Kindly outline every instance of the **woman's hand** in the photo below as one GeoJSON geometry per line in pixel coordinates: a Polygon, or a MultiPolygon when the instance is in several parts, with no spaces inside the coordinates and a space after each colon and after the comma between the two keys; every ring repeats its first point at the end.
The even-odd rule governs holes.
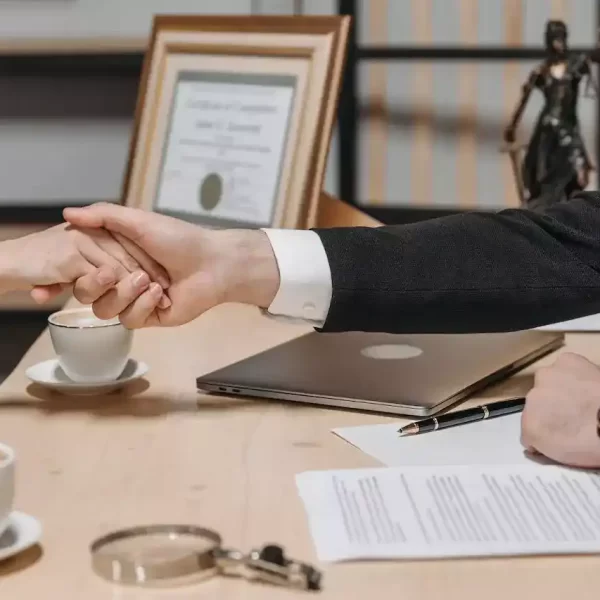
{"type": "MultiPolygon", "coordinates": [[[[169,286],[169,280],[165,270],[154,260],[141,250],[133,249],[125,250],[109,232],[101,229],[90,229],[76,228],[66,223],[0,244],[0,286],[3,291],[32,288],[32,297],[39,303],[44,303],[61,292],[72,283],[76,289],[84,290],[82,301],[91,303],[117,283],[122,282],[141,294],[152,285],[159,285],[163,290],[169,286]]],[[[169,305],[168,298],[163,295],[162,305],[169,305]]]]}

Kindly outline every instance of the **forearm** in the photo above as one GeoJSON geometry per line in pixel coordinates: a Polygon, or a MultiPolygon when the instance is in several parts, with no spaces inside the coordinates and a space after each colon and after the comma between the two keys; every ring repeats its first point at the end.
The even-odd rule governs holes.
{"type": "Polygon", "coordinates": [[[8,240],[0,242],[0,294],[4,294],[9,292],[28,289],[29,287],[19,275],[18,264],[19,266],[18,240],[8,240]]]}
{"type": "Polygon", "coordinates": [[[590,193],[549,210],[545,216],[521,210],[508,210],[498,214],[469,213],[399,227],[330,229],[317,230],[328,256],[332,272],[333,296],[324,331],[362,330],[397,333],[416,332],[455,333],[504,331],[525,329],[600,312],[600,194],[590,193]]]}

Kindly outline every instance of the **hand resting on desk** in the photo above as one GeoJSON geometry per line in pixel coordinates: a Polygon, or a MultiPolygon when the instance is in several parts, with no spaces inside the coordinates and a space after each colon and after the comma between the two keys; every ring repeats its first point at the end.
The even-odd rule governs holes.
{"type": "Polygon", "coordinates": [[[597,428],[597,419],[600,408],[600,369],[583,357],[569,352],[559,356],[552,366],[539,368],[535,375],[535,383],[526,400],[525,408],[522,415],[522,444],[527,448],[540,453],[557,462],[577,467],[600,468],[600,439],[597,428]]]}

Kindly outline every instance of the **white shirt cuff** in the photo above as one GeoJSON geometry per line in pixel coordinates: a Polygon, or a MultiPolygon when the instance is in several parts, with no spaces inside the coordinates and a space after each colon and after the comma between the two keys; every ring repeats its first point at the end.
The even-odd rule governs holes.
{"type": "Polygon", "coordinates": [[[327,256],[320,238],[314,231],[286,229],[264,229],[271,243],[279,269],[280,281],[279,289],[267,312],[268,316],[310,324],[316,327],[321,327],[327,318],[332,296],[332,281],[330,268],[327,256]]]}

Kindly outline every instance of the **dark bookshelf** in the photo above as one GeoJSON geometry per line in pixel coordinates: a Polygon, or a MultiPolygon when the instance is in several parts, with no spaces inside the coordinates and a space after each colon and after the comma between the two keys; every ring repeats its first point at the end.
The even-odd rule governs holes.
{"type": "Polygon", "coordinates": [[[48,77],[54,78],[64,76],[94,77],[98,76],[125,77],[139,79],[141,72],[144,56],[143,51],[102,52],[85,52],[69,54],[64,52],[56,53],[43,53],[39,52],[31,53],[0,54],[0,75],[48,77]]]}

